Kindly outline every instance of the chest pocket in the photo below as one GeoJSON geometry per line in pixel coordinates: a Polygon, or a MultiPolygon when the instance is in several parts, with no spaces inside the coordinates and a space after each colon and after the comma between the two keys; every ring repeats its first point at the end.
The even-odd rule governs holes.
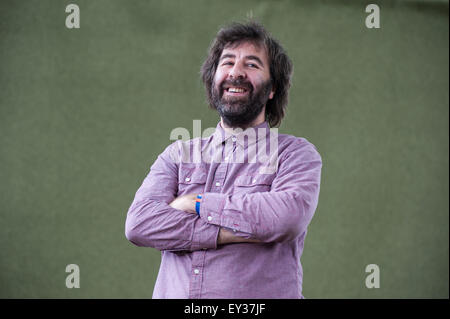
{"type": "Polygon", "coordinates": [[[276,176],[276,174],[256,174],[252,175],[242,175],[236,178],[234,185],[234,194],[239,194],[259,192],[268,192],[271,188],[272,182],[276,176]]]}
{"type": "Polygon", "coordinates": [[[207,177],[207,173],[205,169],[196,167],[197,168],[186,168],[182,169],[179,173],[178,188],[178,196],[185,194],[194,193],[200,193],[204,192],[207,177]]]}

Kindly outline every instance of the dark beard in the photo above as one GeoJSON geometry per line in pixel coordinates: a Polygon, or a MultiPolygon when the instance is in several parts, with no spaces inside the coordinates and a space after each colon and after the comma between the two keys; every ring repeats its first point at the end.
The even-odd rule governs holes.
{"type": "Polygon", "coordinates": [[[269,97],[272,87],[271,79],[263,83],[259,89],[254,90],[250,83],[239,80],[234,80],[232,81],[226,81],[222,83],[218,89],[216,89],[214,83],[212,90],[212,102],[215,109],[217,109],[225,124],[230,127],[239,127],[243,129],[247,128],[257,117],[263,109],[269,97]],[[242,98],[232,98],[223,99],[224,88],[222,87],[226,84],[233,86],[245,87],[248,91],[248,97],[244,99],[242,98]]]}

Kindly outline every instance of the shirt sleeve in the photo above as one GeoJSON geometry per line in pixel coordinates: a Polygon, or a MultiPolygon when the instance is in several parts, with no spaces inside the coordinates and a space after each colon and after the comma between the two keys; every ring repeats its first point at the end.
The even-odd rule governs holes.
{"type": "Polygon", "coordinates": [[[240,194],[230,194],[204,193],[200,210],[201,218],[209,223],[233,229],[242,233],[248,233],[250,238],[258,239],[263,242],[279,242],[292,240],[305,232],[314,214],[318,203],[322,162],[321,156],[313,145],[305,140],[297,140],[288,147],[280,158],[277,174],[272,183],[270,191],[240,194]]]}
{"type": "Polygon", "coordinates": [[[178,191],[178,167],[175,160],[175,143],[173,143],[160,155],[151,167],[150,171],[137,191],[134,199],[128,211],[125,226],[125,234],[128,240],[138,246],[152,247],[159,250],[178,251],[186,250],[191,251],[203,249],[216,249],[219,227],[206,222],[195,214],[189,213],[172,208],[169,204],[176,196],[178,191]]]}

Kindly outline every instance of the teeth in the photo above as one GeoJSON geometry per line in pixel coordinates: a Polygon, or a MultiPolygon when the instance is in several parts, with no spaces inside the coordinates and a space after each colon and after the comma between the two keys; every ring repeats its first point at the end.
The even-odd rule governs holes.
{"type": "Polygon", "coordinates": [[[243,93],[245,90],[241,88],[236,88],[232,87],[228,89],[228,92],[239,93],[243,93]]]}

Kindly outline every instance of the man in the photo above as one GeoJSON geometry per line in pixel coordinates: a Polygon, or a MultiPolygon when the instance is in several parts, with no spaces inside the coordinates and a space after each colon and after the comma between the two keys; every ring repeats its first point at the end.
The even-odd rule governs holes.
{"type": "Polygon", "coordinates": [[[275,133],[268,126],[278,126],[284,115],[292,71],[292,64],[282,47],[257,23],[251,22],[244,24],[234,24],[219,31],[201,71],[210,106],[218,111],[220,120],[213,135],[172,144],[158,157],[137,193],[127,215],[125,236],[135,245],[155,248],[161,251],[162,256],[160,268],[152,298],[302,298],[302,267],[300,261],[307,229],[318,203],[322,160],[314,145],[303,138],[275,133]],[[271,150],[267,156],[267,144],[271,150]]]}

